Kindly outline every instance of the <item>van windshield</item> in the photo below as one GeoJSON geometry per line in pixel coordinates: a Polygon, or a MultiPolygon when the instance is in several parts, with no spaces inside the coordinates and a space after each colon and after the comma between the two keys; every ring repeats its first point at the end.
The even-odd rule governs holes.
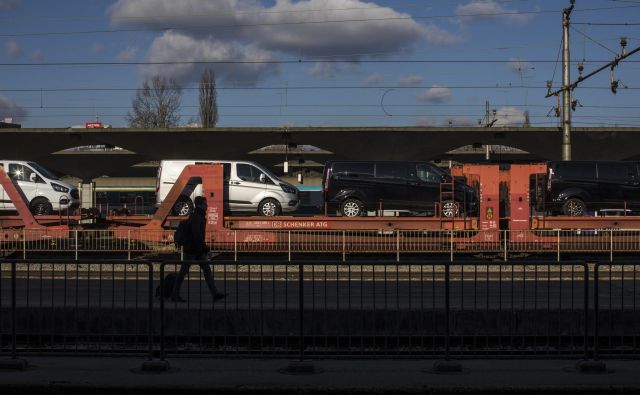
{"type": "Polygon", "coordinates": [[[282,181],[279,177],[274,174],[268,169],[265,167],[264,167],[257,165],[256,168],[261,171],[263,172],[273,180],[276,181],[282,181]]]}
{"type": "Polygon", "coordinates": [[[59,178],[38,164],[34,162],[27,162],[27,164],[37,171],[39,173],[44,177],[51,180],[59,180],[59,178]]]}

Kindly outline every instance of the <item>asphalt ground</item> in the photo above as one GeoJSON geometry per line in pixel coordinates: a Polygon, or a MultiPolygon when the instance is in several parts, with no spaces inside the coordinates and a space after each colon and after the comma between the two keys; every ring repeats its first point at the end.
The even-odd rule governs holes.
{"type": "Polygon", "coordinates": [[[50,393],[71,395],[88,393],[97,394],[118,392],[122,394],[229,393],[292,394],[324,394],[328,393],[361,394],[523,394],[637,394],[640,390],[640,363],[630,360],[607,360],[604,373],[583,374],[576,370],[577,360],[521,359],[495,360],[480,359],[459,361],[463,371],[456,373],[438,373],[433,370],[434,360],[425,359],[411,360],[378,359],[374,360],[335,360],[327,359],[313,361],[314,374],[287,374],[288,361],[281,359],[202,359],[175,358],[169,360],[169,370],[164,373],[145,373],[140,369],[145,360],[141,358],[33,357],[29,357],[29,368],[23,371],[0,371],[0,391],[5,395],[41,393],[50,393]]]}

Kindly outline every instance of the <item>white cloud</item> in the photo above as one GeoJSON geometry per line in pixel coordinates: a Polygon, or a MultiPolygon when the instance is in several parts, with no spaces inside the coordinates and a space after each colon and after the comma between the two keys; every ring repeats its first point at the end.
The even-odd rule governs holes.
{"type": "Polygon", "coordinates": [[[375,72],[371,74],[365,78],[364,83],[365,85],[369,86],[373,86],[384,80],[384,76],[380,73],[375,72]]]}
{"type": "Polygon", "coordinates": [[[448,88],[436,85],[434,85],[428,89],[424,92],[416,97],[418,101],[428,102],[433,103],[440,103],[448,101],[451,97],[451,92],[448,88]]]}
{"type": "Polygon", "coordinates": [[[415,86],[420,84],[424,81],[424,77],[420,75],[407,75],[409,76],[404,76],[399,78],[396,83],[399,86],[404,87],[415,86]]]}
{"type": "Polygon", "coordinates": [[[122,62],[132,61],[136,56],[138,52],[138,48],[129,46],[122,51],[118,54],[117,59],[122,62]]]}
{"type": "Polygon", "coordinates": [[[144,74],[149,75],[159,74],[173,78],[180,83],[199,80],[201,72],[206,66],[212,66],[218,79],[240,85],[253,85],[260,78],[277,70],[277,66],[272,63],[253,63],[253,61],[274,61],[273,54],[251,45],[243,45],[218,41],[211,37],[199,39],[178,32],[168,31],[154,41],[149,50],[148,57],[151,62],[184,61],[199,61],[206,59],[215,62],[219,62],[231,60],[248,63],[228,63],[194,64],[186,63],[148,66],[143,68],[144,74]]]}
{"type": "Polygon", "coordinates": [[[322,79],[331,79],[335,77],[337,72],[339,68],[338,68],[336,63],[322,63],[320,62],[315,64],[313,68],[309,70],[309,74],[315,78],[322,79]]]}
{"type": "Polygon", "coordinates": [[[18,4],[19,4],[19,0],[0,0],[0,11],[11,11],[17,8],[18,4]]]}
{"type": "Polygon", "coordinates": [[[518,74],[522,73],[526,74],[529,70],[531,70],[535,68],[530,63],[525,60],[520,59],[516,58],[510,58],[508,62],[508,65],[511,70],[518,74]]]}
{"type": "Polygon", "coordinates": [[[93,43],[92,44],[89,48],[89,52],[93,54],[97,54],[100,53],[105,49],[104,44],[98,41],[97,41],[93,43]]]}
{"type": "Polygon", "coordinates": [[[458,43],[462,41],[462,37],[459,36],[442,29],[434,25],[423,25],[424,35],[428,43],[436,45],[445,45],[454,44],[458,43]]]}
{"type": "Polygon", "coordinates": [[[16,59],[22,56],[22,49],[18,43],[14,40],[10,40],[6,42],[5,46],[7,54],[12,58],[16,59]]]}
{"type": "MultiPolygon", "coordinates": [[[[283,55],[308,58],[330,56],[337,60],[357,61],[368,56],[387,56],[374,54],[392,54],[410,50],[416,43],[425,42],[431,44],[450,44],[460,40],[455,35],[434,25],[425,25],[416,21],[408,14],[361,0],[275,0],[266,5],[257,0],[118,0],[108,10],[112,24],[148,28],[162,28],[166,26],[191,27],[183,30],[178,29],[170,34],[187,37],[200,47],[214,49],[217,55],[232,55],[237,52],[267,55],[273,60],[283,55]],[[333,22],[325,21],[341,21],[346,19],[367,21],[333,22]],[[220,51],[222,47],[235,49],[235,51],[220,51]],[[366,6],[375,10],[365,10],[366,6]]],[[[166,60],[180,60],[184,52],[179,48],[164,45],[166,60]],[[166,52],[171,48],[175,50],[173,54],[166,52]]],[[[167,40],[166,33],[153,43],[149,51],[150,58],[161,44],[167,40]]],[[[329,72],[329,67],[316,65],[312,70],[317,75],[329,72]]],[[[253,67],[258,74],[252,79],[257,80],[263,76],[263,67],[253,67]]],[[[241,74],[249,72],[252,67],[243,67],[241,74]]],[[[218,57],[214,60],[236,60],[218,57]]]]}
{"type": "Polygon", "coordinates": [[[5,117],[13,118],[13,122],[21,122],[27,115],[27,111],[22,107],[18,105],[12,100],[7,97],[0,95],[0,120],[4,120],[5,117]]]}
{"type": "Polygon", "coordinates": [[[474,0],[469,3],[462,5],[458,5],[455,12],[459,17],[459,21],[462,23],[485,20],[486,21],[491,21],[498,20],[513,24],[523,24],[532,19],[532,14],[519,14],[517,10],[504,7],[494,0],[474,0]]]}
{"type": "Polygon", "coordinates": [[[418,117],[415,122],[415,126],[428,127],[434,126],[434,122],[431,118],[427,117],[418,117]]]}
{"type": "Polygon", "coordinates": [[[30,56],[33,61],[40,62],[44,62],[45,58],[45,57],[41,49],[37,49],[33,51],[30,56]]]}
{"type": "Polygon", "coordinates": [[[518,109],[514,107],[502,107],[496,110],[496,122],[493,126],[523,126],[525,122],[525,112],[518,109]]]}

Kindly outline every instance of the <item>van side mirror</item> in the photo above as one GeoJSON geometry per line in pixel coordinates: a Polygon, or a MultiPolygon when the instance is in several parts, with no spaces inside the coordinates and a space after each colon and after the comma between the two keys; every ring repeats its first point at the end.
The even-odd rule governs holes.
{"type": "Polygon", "coordinates": [[[266,175],[263,173],[262,172],[259,176],[259,179],[260,183],[266,183],[267,179],[266,180],[266,175]]]}
{"type": "Polygon", "coordinates": [[[30,182],[34,182],[34,184],[37,180],[37,175],[35,173],[31,173],[29,179],[30,182]]]}

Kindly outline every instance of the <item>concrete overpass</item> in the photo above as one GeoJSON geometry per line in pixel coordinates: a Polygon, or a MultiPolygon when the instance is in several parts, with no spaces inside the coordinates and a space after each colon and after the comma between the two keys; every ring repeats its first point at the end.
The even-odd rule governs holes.
{"type": "MultiPolygon", "coordinates": [[[[127,128],[93,129],[0,129],[0,158],[34,160],[56,171],[85,178],[114,174],[130,168],[134,164],[152,160],[190,158],[235,159],[253,160],[272,166],[284,160],[283,154],[256,154],[251,152],[269,145],[282,144],[311,145],[332,152],[328,155],[315,155],[312,151],[301,156],[318,161],[337,158],[353,159],[408,160],[420,160],[447,159],[446,152],[467,145],[504,145],[527,151],[533,159],[561,159],[561,128],[532,128],[510,127],[498,128],[458,127],[291,127],[287,128],[219,128],[132,129],[127,128]],[[53,154],[62,150],[86,145],[108,145],[121,147],[127,150],[101,153],[77,151],[63,154],[53,154]]],[[[573,159],[631,160],[640,158],[640,128],[573,128],[573,159]]]]}

